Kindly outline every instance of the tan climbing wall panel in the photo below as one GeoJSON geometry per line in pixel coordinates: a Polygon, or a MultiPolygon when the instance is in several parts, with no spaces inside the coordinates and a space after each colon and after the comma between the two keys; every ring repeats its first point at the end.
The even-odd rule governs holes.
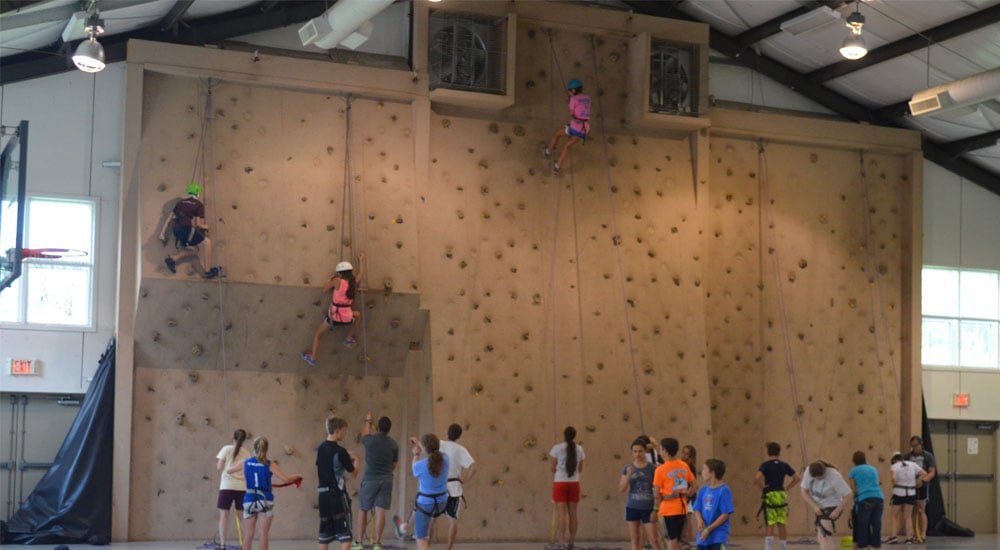
{"type": "MultiPolygon", "coordinates": [[[[276,518],[271,531],[272,538],[303,538],[315,530],[316,480],[315,447],[325,438],[324,419],[330,412],[347,416],[351,435],[345,446],[363,458],[363,447],[353,438],[360,428],[367,405],[366,392],[372,391],[371,406],[376,415],[386,414],[395,420],[391,434],[398,438],[416,433],[415,412],[404,413],[404,405],[416,406],[407,402],[398,378],[390,379],[387,387],[369,387],[366,381],[354,376],[325,373],[302,374],[231,370],[224,376],[221,370],[139,368],[136,372],[130,522],[131,540],[163,540],[211,538],[215,521],[212,507],[220,482],[213,457],[223,445],[230,442],[233,429],[246,428],[252,437],[262,435],[269,439],[271,458],[278,460],[283,472],[304,475],[302,487],[275,488],[276,518]]],[[[413,492],[401,496],[397,490],[396,501],[411,499],[413,492]]]]}
{"type": "MultiPolygon", "coordinates": [[[[897,380],[900,331],[902,197],[908,185],[902,156],[866,153],[866,177],[861,177],[859,152],[765,143],[765,166],[759,163],[757,142],[713,138],[710,208],[713,215],[704,239],[711,254],[710,282],[707,292],[709,370],[717,454],[726,458],[734,472],[752,472],[765,457],[764,441],[781,441],[785,459],[800,469],[804,462],[822,458],[847,469],[854,450],[865,450],[870,462],[881,469],[897,446],[899,389],[897,380]],[[785,350],[786,331],[800,408],[797,412],[785,350]],[[799,441],[796,416],[802,420],[805,451],[799,441]],[[867,245],[870,212],[874,247],[867,245]]],[[[731,480],[738,500],[751,503],[758,493],[750,475],[736,475],[731,480]]],[[[749,533],[754,531],[753,509],[745,508],[736,519],[749,533]]],[[[793,505],[791,526],[806,524],[805,508],[793,505]]]]}
{"type": "MultiPolygon", "coordinates": [[[[412,111],[409,105],[357,98],[351,100],[350,169],[352,184],[345,201],[345,155],[347,151],[347,98],[339,96],[296,92],[182,78],[151,74],[145,85],[147,108],[143,149],[144,178],[149,195],[143,197],[144,273],[148,276],[171,276],[163,265],[163,257],[173,250],[173,238],[164,250],[155,238],[163,219],[190,179],[204,183],[203,197],[215,250],[212,263],[222,265],[228,281],[299,286],[322,286],[341,257],[351,259],[363,250],[384,259],[367,272],[371,286],[381,289],[395,280],[407,288],[416,287],[416,232],[406,222],[414,219],[412,111]],[[204,142],[201,137],[209,89],[211,94],[209,134],[204,142]],[[200,175],[199,149],[203,144],[205,173],[200,175]]],[[[185,261],[178,266],[178,275],[194,276],[195,265],[185,261]]]]}

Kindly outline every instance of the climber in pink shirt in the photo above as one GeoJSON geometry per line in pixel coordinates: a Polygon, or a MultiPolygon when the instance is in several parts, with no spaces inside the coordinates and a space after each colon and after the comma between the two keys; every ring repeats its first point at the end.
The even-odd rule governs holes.
{"type": "Polygon", "coordinates": [[[567,142],[557,160],[553,165],[553,173],[558,174],[568,155],[571,147],[577,143],[585,140],[589,132],[589,124],[591,104],[591,99],[583,91],[583,85],[581,81],[575,78],[569,81],[567,85],[567,92],[569,96],[569,101],[568,105],[571,117],[570,122],[563,128],[556,131],[550,144],[542,150],[545,158],[550,158],[559,141],[564,135],[568,137],[567,142]]]}

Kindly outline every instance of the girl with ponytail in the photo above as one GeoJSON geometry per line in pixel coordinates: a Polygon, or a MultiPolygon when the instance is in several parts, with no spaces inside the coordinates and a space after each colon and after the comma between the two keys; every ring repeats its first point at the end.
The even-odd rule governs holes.
{"type": "Polygon", "coordinates": [[[575,443],[576,430],[570,425],[564,429],[564,441],[553,446],[550,452],[550,469],[554,473],[553,496],[557,511],[557,526],[558,542],[568,550],[573,550],[578,525],[577,516],[577,507],[580,496],[579,475],[583,468],[585,456],[582,446],[575,443]]]}
{"type": "Polygon", "coordinates": [[[217,470],[221,471],[220,487],[217,498],[217,507],[219,511],[218,525],[219,529],[219,543],[221,547],[226,548],[226,534],[230,509],[234,504],[237,511],[243,511],[242,503],[246,489],[246,485],[242,470],[232,473],[227,471],[234,462],[239,462],[250,457],[250,453],[243,445],[247,436],[246,430],[238,429],[233,433],[232,443],[224,446],[217,454],[217,470]]]}
{"type": "Polygon", "coordinates": [[[436,435],[429,433],[423,436],[420,441],[411,437],[409,440],[412,447],[412,473],[419,483],[413,518],[414,532],[418,550],[429,550],[429,528],[433,519],[443,514],[446,508],[448,497],[447,485],[448,481],[449,459],[440,449],[440,443],[436,435]]]}
{"type": "Polygon", "coordinates": [[[278,467],[277,463],[268,459],[267,455],[269,443],[265,437],[259,436],[253,440],[254,455],[228,468],[227,472],[232,473],[242,470],[246,484],[246,490],[243,501],[243,515],[246,527],[244,534],[243,550],[252,550],[255,533],[259,517],[260,523],[260,549],[268,550],[270,525],[272,520],[274,503],[271,479],[276,474],[284,483],[289,484],[301,479],[301,475],[287,475],[278,467]]]}

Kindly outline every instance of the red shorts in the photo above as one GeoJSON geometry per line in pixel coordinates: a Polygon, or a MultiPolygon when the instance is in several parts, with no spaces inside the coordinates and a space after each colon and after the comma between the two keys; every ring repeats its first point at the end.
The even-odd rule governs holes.
{"type": "Polygon", "coordinates": [[[552,496],[554,502],[561,503],[577,503],[580,499],[580,487],[579,482],[554,482],[552,496]]]}

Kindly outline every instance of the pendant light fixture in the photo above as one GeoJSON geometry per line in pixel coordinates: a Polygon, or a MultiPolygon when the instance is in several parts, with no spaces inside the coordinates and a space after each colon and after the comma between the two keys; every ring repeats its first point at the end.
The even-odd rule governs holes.
{"type": "Polygon", "coordinates": [[[82,41],[78,46],[72,58],[75,65],[82,71],[90,73],[95,73],[105,69],[105,53],[103,47],[95,38],[104,32],[104,22],[100,17],[95,5],[93,12],[87,18],[85,29],[89,35],[89,39],[82,41]]]}
{"type": "Polygon", "coordinates": [[[842,45],[839,51],[843,57],[849,60],[855,60],[860,59],[868,53],[862,34],[862,30],[865,23],[865,18],[860,12],[860,0],[855,0],[856,11],[847,17],[846,22],[849,32],[842,45]]]}

